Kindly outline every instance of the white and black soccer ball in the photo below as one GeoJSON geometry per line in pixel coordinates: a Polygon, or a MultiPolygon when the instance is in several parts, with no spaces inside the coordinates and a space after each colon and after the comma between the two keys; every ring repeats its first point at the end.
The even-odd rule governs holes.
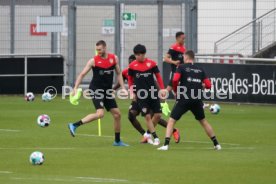
{"type": "Polygon", "coordinates": [[[42,100],[46,102],[53,100],[52,99],[52,95],[48,92],[46,92],[42,94],[42,100]]]}
{"type": "Polygon", "coordinates": [[[32,92],[28,92],[25,96],[25,100],[28,101],[34,101],[35,97],[33,93],[32,92]]]}
{"type": "Polygon", "coordinates": [[[42,152],[36,151],[34,152],[30,155],[29,160],[32,165],[42,165],[44,163],[45,157],[44,159],[44,154],[42,152]]]}
{"type": "Polygon", "coordinates": [[[221,108],[220,107],[218,104],[214,104],[212,105],[211,105],[209,109],[212,114],[218,114],[219,113],[221,108]]]}
{"type": "Polygon", "coordinates": [[[50,125],[50,121],[51,121],[49,116],[45,114],[43,114],[39,116],[38,115],[37,122],[40,127],[48,127],[50,125]]]}

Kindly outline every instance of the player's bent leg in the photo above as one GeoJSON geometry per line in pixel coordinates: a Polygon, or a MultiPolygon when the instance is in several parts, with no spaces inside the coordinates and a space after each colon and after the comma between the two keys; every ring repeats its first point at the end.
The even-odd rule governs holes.
{"type": "Polygon", "coordinates": [[[73,137],[75,137],[75,133],[77,128],[82,125],[87,123],[91,122],[100,118],[103,118],[104,114],[104,109],[99,109],[95,112],[97,113],[93,113],[88,115],[79,121],[75,123],[69,123],[68,126],[70,133],[73,137]]]}
{"type": "MultiPolygon", "coordinates": [[[[179,129],[175,128],[173,130],[173,134],[172,134],[175,141],[175,143],[179,143],[180,141],[180,134],[179,129]]],[[[168,123],[167,122],[167,121],[161,118],[159,122],[157,123],[160,125],[165,128],[166,128],[168,123]]]]}
{"type": "Polygon", "coordinates": [[[104,117],[104,109],[97,109],[96,113],[93,113],[88,115],[82,119],[83,124],[85,124],[91,122],[95,120],[100,119],[104,117]]]}
{"type": "Polygon", "coordinates": [[[164,119],[160,118],[160,122],[159,120],[158,124],[165,128],[167,127],[167,121],[164,119]]]}
{"type": "Polygon", "coordinates": [[[209,138],[211,139],[214,145],[214,149],[217,150],[221,150],[221,147],[219,143],[216,138],[214,131],[212,127],[205,118],[201,120],[199,120],[199,121],[201,125],[204,129],[209,138]]]}
{"type": "Polygon", "coordinates": [[[167,127],[166,132],[166,137],[171,137],[174,127],[174,126],[176,122],[176,120],[172,118],[169,118],[167,127]]]}
{"type": "Polygon", "coordinates": [[[152,118],[150,113],[149,113],[145,115],[145,119],[146,121],[147,127],[151,134],[150,136],[150,134],[146,135],[145,137],[147,138],[147,142],[150,144],[157,145],[159,140],[159,144],[160,142],[157,135],[155,131],[154,125],[152,121],[152,118]],[[154,142],[151,138],[151,135],[154,137],[154,142]]]}
{"type": "Polygon", "coordinates": [[[152,117],[152,121],[154,126],[155,126],[160,122],[161,116],[163,114],[159,113],[155,113],[152,117]]]}
{"type": "Polygon", "coordinates": [[[163,146],[159,148],[158,149],[158,150],[162,150],[165,151],[169,149],[170,138],[173,132],[174,126],[176,122],[176,120],[172,118],[169,118],[167,127],[166,132],[165,142],[163,146]]]}
{"type": "Polygon", "coordinates": [[[114,121],[114,131],[116,132],[120,132],[121,126],[121,114],[119,108],[113,108],[111,109],[110,110],[110,111],[113,117],[114,121]]]}
{"type": "Polygon", "coordinates": [[[128,118],[131,123],[136,130],[142,135],[144,135],[145,131],[142,127],[140,123],[137,119],[136,116],[137,118],[138,113],[137,111],[129,110],[128,114],[128,118]]]}
{"type": "Polygon", "coordinates": [[[143,128],[140,123],[137,119],[138,118],[136,118],[139,113],[139,112],[130,109],[128,113],[128,118],[134,128],[142,135],[142,139],[141,139],[140,143],[147,143],[148,136],[149,137],[151,136],[147,134],[147,133],[143,128]]]}
{"type": "Polygon", "coordinates": [[[130,146],[126,144],[122,141],[121,141],[120,137],[121,123],[121,114],[119,108],[113,108],[111,109],[110,110],[110,111],[113,117],[114,121],[114,126],[115,136],[115,140],[113,144],[113,146],[130,146]]]}
{"type": "Polygon", "coordinates": [[[206,133],[209,137],[210,138],[214,136],[215,136],[213,129],[210,124],[209,124],[205,118],[201,120],[199,120],[199,121],[201,125],[204,129],[206,133]]]}

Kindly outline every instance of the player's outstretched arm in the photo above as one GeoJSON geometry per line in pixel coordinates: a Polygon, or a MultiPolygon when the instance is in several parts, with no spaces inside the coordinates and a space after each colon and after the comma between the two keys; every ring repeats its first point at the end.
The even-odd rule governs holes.
{"type": "Polygon", "coordinates": [[[172,84],[173,90],[176,94],[177,90],[177,87],[181,77],[181,73],[176,72],[173,77],[172,84]]]}
{"type": "Polygon", "coordinates": [[[205,78],[203,81],[203,88],[206,89],[211,89],[211,80],[209,78],[205,78]]]}
{"type": "Polygon", "coordinates": [[[159,89],[164,89],[164,85],[163,80],[160,73],[158,72],[159,73],[155,73],[155,78],[156,76],[157,83],[159,87],[159,89]]]}
{"type": "Polygon", "coordinates": [[[113,89],[113,90],[117,91],[116,90],[120,88],[120,85],[118,81],[114,86],[113,89]]]}
{"type": "Polygon", "coordinates": [[[83,79],[86,75],[91,69],[94,65],[94,60],[93,58],[89,60],[84,68],[80,74],[79,74],[75,83],[73,94],[74,96],[79,86],[83,79]]]}
{"type": "Polygon", "coordinates": [[[155,75],[157,82],[158,85],[161,93],[162,98],[160,99],[165,100],[165,98],[168,92],[165,88],[164,85],[163,80],[161,76],[160,72],[156,72],[155,75]]]}

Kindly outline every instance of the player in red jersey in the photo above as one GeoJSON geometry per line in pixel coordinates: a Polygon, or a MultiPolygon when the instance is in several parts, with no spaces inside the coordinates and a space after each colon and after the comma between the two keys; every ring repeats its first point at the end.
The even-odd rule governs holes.
{"type": "Polygon", "coordinates": [[[177,32],[175,36],[176,40],[176,41],[170,48],[167,54],[165,55],[164,60],[165,62],[170,64],[171,66],[171,71],[169,80],[169,84],[168,84],[166,89],[169,91],[173,90],[172,89],[172,82],[173,76],[176,70],[177,66],[184,63],[184,58],[183,56],[186,50],[185,45],[184,47],[185,38],[185,34],[182,32],[177,32]]]}
{"type": "Polygon", "coordinates": [[[154,138],[154,141],[151,140],[151,137],[148,137],[148,142],[154,145],[159,145],[160,141],[155,131],[155,125],[160,121],[161,115],[161,109],[159,97],[158,93],[163,97],[167,96],[166,95],[166,91],[164,90],[164,86],[163,81],[158,68],[156,62],[145,57],[146,49],[144,45],[138,44],[133,49],[136,59],[136,60],[129,65],[128,74],[128,82],[131,93],[134,93],[138,104],[142,111],[141,113],[145,118],[147,126],[151,134],[154,138]],[[158,91],[154,78],[155,75],[160,90],[160,94],[158,91]],[[154,114],[151,117],[151,111],[154,114]]]}
{"type": "MultiPolygon", "coordinates": [[[[137,116],[141,113],[141,109],[138,104],[137,101],[132,101],[132,102],[129,108],[128,114],[128,118],[131,123],[136,130],[142,135],[142,138],[141,143],[147,143],[150,136],[150,132],[149,130],[145,131],[146,130],[142,127],[140,122],[138,121],[137,116]]],[[[179,143],[180,141],[180,134],[178,129],[174,128],[173,131],[173,136],[176,143],[179,143]]],[[[128,68],[125,68],[122,72],[123,80],[126,81],[128,80],[128,68]]],[[[167,127],[167,121],[161,118],[160,117],[160,122],[159,120],[158,124],[165,128],[167,127]]],[[[129,64],[130,64],[137,59],[136,58],[135,55],[130,55],[128,59],[129,64]]],[[[115,90],[119,89],[120,85],[118,82],[113,88],[115,90]]],[[[153,116],[153,114],[151,111],[151,115],[153,116]]]]}
{"type": "Polygon", "coordinates": [[[92,69],[93,71],[93,77],[90,84],[89,88],[91,93],[93,103],[97,112],[90,114],[83,118],[79,121],[75,123],[69,123],[68,127],[73,138],[75,135],[76,128],[84,124],[92,122],[100,118],[104,118],[104,108],[112,114],[114,121],[115,140],[113,144],[115,146],[129,146],[120,140],[121,118],[121,114],[113,95],[112,94],[112,88],[114,72],[115,71],[117,75],[117,78],[123,90],[125,89],[121,73],[117,56],[113,54],[106,52],[106,45],[105,41],[101,40],[96,43],[96,49],[98,54],[88,61],[85,67],[76,80],[74,88],[73,95],[75,94],[82,80],[88,72],[92,69]]]}

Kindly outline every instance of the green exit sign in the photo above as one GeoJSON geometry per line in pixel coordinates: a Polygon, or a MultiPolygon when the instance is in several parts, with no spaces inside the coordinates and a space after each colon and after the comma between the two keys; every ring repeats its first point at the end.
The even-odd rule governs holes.
{"type": "Polygon", "coordinates": [[[136,13],[123,13],[122,17],[124,21],[135,21],[136,19],[136,13]]]}
{"type": "Polygon", "coordinates": [[[103,24],[104,27],[114,27],[114,20],[112,19],[104,19],[103,24]]]}

